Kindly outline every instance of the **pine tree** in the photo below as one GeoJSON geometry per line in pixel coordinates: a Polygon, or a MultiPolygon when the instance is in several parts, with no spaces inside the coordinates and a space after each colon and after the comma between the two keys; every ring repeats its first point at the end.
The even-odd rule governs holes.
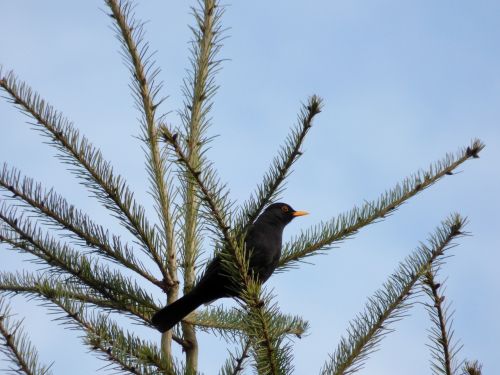
{"type": "MultiPolygon", "coordinates": [[[[126,243],[52,189],[48,189],[5,163],[0,172],[0,241],[12,250],[27,254],[44,267],[38,272],[0,273],[0,289],[5,295],[22,294],[39,298],[54,307],[64,321],[84,334],[84,344],[117,370],[134,374],[194,374],[199,372],[197,332],[219,333],[234,350],[220,370],[221,374],[239,374],[251,366],[258,374],[288,374],[293,372],[292,337],[302,337],[309,324],[299,316],[291,316],[281,311],[272,294],[249,274],[243,242],[248,228],[266,206],[279,197],[293,165],[302,155],[302,145],[322,107],[322,99],[312,95],[300,108],[297,120],[263,178],[247,201],[237,207],[207,154],[212,137],[209,132],[210,113],[217,88],[215,77],[221,66],[219,54],[225,34],[221,21],[225,9],[215,0],[200,0],[193,13],[190,69],[183,88],[184,102],[178,125],[172,125],[157,109],[164,99],[157,68],[145,37],[144,24],[135,18],[133,4],[127,0],[105,0],[106,5],[121,47],[124,60],[130,72],[132,93],[140,113],[141,134],[156,216],[150,217],[122,176],[118,175],[96,147],[74,127],[72,123],[11,71],[0,70],[0,84],[5,98],[30,118],[30,122],[58,152],[58,156],[92,194],[134,236],[134,243],[126,243]],[[200,259],[204,237],[211,238],[210,245],[223,260],[225,268],[242,289],[237,308],[231,310],[207,307],[189,315],[174,329],[162,335],[160,344],[142,339],[113,320],[110,311],[149,328],[151,316],[166,302],[170,304],[192,288],[201,271],[200,259]],[[166,293],[166,301],[156,301],[143,282],[166,293]],[[180,346],[185,354],[183,359],[172,356],[172,345],[180,346]],[[143,265],[145,258],[156,266],[153,271],[143,265]]],[[[433,326],[430,330],[432,369],[435,374],[482,373],[478,362],[460,362],[458,358],[459,344],[454,340],[451,318],[437,274],[455,240],[465,234],[466,220],[456,213],[441,223],[429,239],[404,260],[378,291],[367,301],[365,310],[354,318],[337,348],[324,363],[322,374],[348,374],[359,370],[387,333],[391,332],[391,323],[402,318],[415,303],[422,300],[422,288],[430,299],[426,304],[433,326]]],[[[308,229],[284,245],[279,270],[291,272],[308,257],[324,252],[356,234],[363,228],[392,214],[405,202],[440,180],[449,176],[466,161],[477,158],[485,145],[474,139],[470,145],[407,178],[377,199],[308,229]]],[[[12,361],[11,371],[29,374],[49,374],[51,368],[38,364],[38,354],[13,319],[3,298],[0,302],[0,331],[6,344],[2,349],[12,361]]]]}

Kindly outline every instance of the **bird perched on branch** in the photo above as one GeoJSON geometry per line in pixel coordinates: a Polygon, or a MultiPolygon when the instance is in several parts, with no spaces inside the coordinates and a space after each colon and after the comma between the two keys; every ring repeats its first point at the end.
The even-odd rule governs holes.
{"type": "MultiPolygon", "coordinates": [[[[268,206],[265,210],[250,227],[245,238],[246,252],[250,254],[249,265],[249,271],[253,273],[262,284],[272,275],[278,264],[281,255],[282,237],[284,227],[296,217],[309,214],[304,211],[297,211],[287,204],[283,203],[276,203],[268,206]]],[[[223,268],[220,257],[216,257],[208,265],[204,274],[192,290],[181,298],[157,312],[152,318],[152,323],[159,331],[164,332],[170,329],[190,313],[201,305],[223,297],[237,297],[239,293],[235,288],[232,280],[223,268]]]]}

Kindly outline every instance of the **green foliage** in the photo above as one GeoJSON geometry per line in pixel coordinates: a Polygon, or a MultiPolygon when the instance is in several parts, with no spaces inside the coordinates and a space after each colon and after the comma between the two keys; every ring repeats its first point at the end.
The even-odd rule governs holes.
{"type": "Polygon", "coordinates": [[[78,176],[86,187],[102,202],[137,239],[145,254],[157,262],[161,270],[161,261],[159,257],[158,246],[159,241],[156,233],[146,219],[144,208],[136,203],[133,194],[122,177],[114,172],[109,162],[105,161],[101,154],[86,137],[81,137],[79,133],[68,120],[45,101],[26,84],[17,80],[13,72],[9,72],[4,76],[0,69],[1,77],[0,86],[9,96],[12,102],[24,113],[35,121],[32,125],[49,139],[49,143],[59,151],[58,156],[62,161],[70,165],[70,170],[78,176]]]}
{"type": "Polygon", "coordinates": [[[312,122],[315,116],[321,112],[322,104],[322,99],[315,95],[310,97],[306,105],[303,106],[299,114],[297,124],[290,132],[281,148],[271,164],[269,171],[264,175],[263,180],[257,187],[256,192],[244,203],[237,219],[235,227],[240,233],[244,233],[248,227],[257,217],[263,210],[266,206],[274,200],[283,192],[285,179],[291,171],[292,166],[302,154],[300,149],[305,137],[312,126],[312,122]]]}
{"type": "Polygon", "coordinates": [[[455,169],[468,159],[478,157],[478,153],[485,147],[480,140],[474,140],[471,145],[461,150],[455,155],[447,154],[444,159],[433,164],[425,171],[418,171],[398,184],[392,189],[385,192],[375,201],[369,202],[360,207],[355,207],[348,212],[342,214],[326,223],[321,223],[304,231],[289,243],[285,244],[280,262],[280,268],[292,267],[306,257],[317,254],[331,247],[333,243],[338,243],[356,234],[362,227],[382,219],[391,214],[406,201],[447,175],[452,175],[455,169]]]}
{"type": "Polygon", "coordinates": [[[124,266],[136,272],[153,283],[159,283],[148,271],[134,254],[131,245],[123,244],[119,236],[113,235],[106,229],[92,221],[90,217],[70,204],[52,189],[48,191],[28,177],[21,177],[21,173],[15,168],[9,169],[5,163],[0,174],[0,186],[14,195],[27,211],[35,215],[49,225],[53,225],[59,229],[69,231],[71,239],[84,246],[89,252],[98,254],[113,262],[124,266]]]}
{"type": "Polygon", "coordinates": [[[38,359],[38,354],[36,350],[30,342],[26,335],[23,331],[21,325],[21,321],[16,322],[12,320],[12,316],[10,308],[0,295],[0,334],[2,337],[0,351],[6,355],[11,360],[11,366],[5,371],[13,373],[32,375],[48,375],[53,374],[49,366],[40,365],[38,359]]]}
{"type": "MultiPolygon", "coordinates": [[[[245,331],[244,321],[248,318],[246,311],[237,309],[227,310],[221,307],[217,308],[208,308],[200,312],[186,318],[185,320],[197,326],[201,330],[218,334],[229,340],[234,340],[239,338],[245,331]]],[[[279,335],[290,335],[300,337],[308,330],[308,323],[299,316],[284,315],[277,312],[271,317],[273,324],[279,332],[279,335]]]]}
{"type": "MultiPolygon", "coordinates": [[[[243,242],[248,228],[268,204],[279,197],[294,164],[302,154],[302,145],[322,107],[322,99],[313,94],[300,109],[297,121],[252,195],[238,208],[231,198],[230,191],[207,156],[212,136],[208,133],[213,99],[218,87],[215,78],[223,60],[218,57],[224,36],[221,20],[225,10],[217,0],[200,0],[192,10],[193,18],[190,65],[182,90],[184,102],[176,125],[157,113],[164,97],[162,84],[145,36],[144,23],[135,18],[133,2],[126,0],[105,0],[131,79],[132,92],[140,117],[141,132],[151,193],[155,204],[156,217],[150,218],[125,181],[87,138],[81,135],[72,123],[13,73],[0,71],[0,86],[6,98],[24,113],[58,151],[58,156],[102,204],[134,237],[134,243],[124,243],[120,237],[99,224],[52,189],[48,190],[17,170],[4,165],[0,173],[0,241],[13,250],[25,253],[44,268],[33,273],[23,272],[0,274],[0,292],[7,295],[20,294],[39,299],[59,313],[58,321],[83,332],[83,342],[115,370],[136,374],[198,374],[197,330],[219,335],[231,345],[239,345],[219,371],[221,375],[240,374],[251,365],[258,374],[288,374],[293,372],[292,338],[301,338],[308,329],[308,322],[298,316],[290,316],[280,310],[272,293],[260,284],[249,270],[248,254],[243,242]],[[186,294],[192,287],[200,268],[198,262],[204,237],[208,238],[239,293],[238,305],[235,309],[210,308],[188,315],[180,326],[162,335],[161,346],[142,339],[111,319],[110,313],[117,313],[149,327],[150,316],[159,308],[148,287],[159,288],[166,294],[168,304],[178,299],[181,281],[186,294]],[[173,343],[180,346],[185,354],[185,362],[172,358],[173,343]],[[142,263],[145,256],[154,263],[160,278],[142,263]]],[[[463,218],[454,214],[439,227],[427,245],[422,245],[404,261],[377,293],[367,301],[365,310],[352,321],[344,337],[321,371],[325,374],[350,374],[360,369],[384,336],[391,331],[390,323],[402,318],[417,300],[416,287],[421,280],[433,303],[427,305],[433,325],[431,332],[432,369],[436,373],[453,374],[458,366],[452,361],[458,351],[451,341],[453,333],[434,276],[453,240],[462,234],[463,218]]],[[[318,254],[355,235],[364,227],[394,213],[399,206],[446,176],[469,159],[477,158],[484,145],[475,139],[469,146],[410,176],[377,199],[303,231],[284,246],[279,266],[280,271],[290,271],[310,256],[318,254]]],[[[7,345],[3,350],[23,373],[47,374],[50,369],[38,365],[36,353],[23,336],[18,336],[18,325],[4,324],[7,319],[1,318],[0,329],[7,345]]],[[[478,362],[465,362],[462,372],[476,375],[482,373],[478,362]]],[[[9,311],[0,302],[0,316],[9,316],[9,311]]]]}
{"type": "Polygon", "coordinates": [[[446,250],[452,246],[452,240],[458,236],[463,235],[462,231],[465,221],[457,214],[445,221],[428,240],[429,246],[422,245],[403,262],[399,266],[395,273],[391,275],[384,285],[368,301],[364,312],[360,314],[350,323],[346,337],[341,338],[337,349],[323,368],[322,374],[348,374],[353,373],[360,369],[369,354],[374,351],[384,335],[391,331],[388,325],[403,318],[414,302],[411,298],[420,278],[433,266],[437,266],[441,263],[446,250]]]}

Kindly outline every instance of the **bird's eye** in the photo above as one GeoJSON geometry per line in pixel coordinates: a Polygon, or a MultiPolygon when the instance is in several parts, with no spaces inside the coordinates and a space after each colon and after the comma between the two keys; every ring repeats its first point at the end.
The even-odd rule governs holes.
{"type": "Polygon", "coordinates": [[[286,213],[289,212],[289,207],[287,206],[282,206],[281,208],[282,212],[286,213]]]}

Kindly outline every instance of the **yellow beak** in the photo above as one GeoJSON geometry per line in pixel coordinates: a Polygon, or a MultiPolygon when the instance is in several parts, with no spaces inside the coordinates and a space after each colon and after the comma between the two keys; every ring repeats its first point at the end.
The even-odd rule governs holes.
{"type": "Polygon", "coordinates": [[[306,211],[294,211],[292,215],[295,217],[308,215],[309,213],[306,211]]]}

